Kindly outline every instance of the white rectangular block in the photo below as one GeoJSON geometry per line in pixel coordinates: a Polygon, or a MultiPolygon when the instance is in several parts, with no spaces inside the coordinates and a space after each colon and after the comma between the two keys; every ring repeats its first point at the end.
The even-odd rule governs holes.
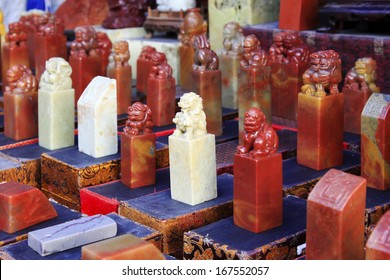
{"type": "Polygon", "coordinates": [[[96,158],[116,154],[118,150],[117,121],[116,80],[100,76],[96,76],[89,84],[79,99],[77,104],[78,124],[78,143],[79,151],[96,158]]]}
{"type": "Polygon", "coordinates": [[[216,170],[216,161],[215,138],[214,134],[208,134],[192,139],[187,139],[184,137],[173,135],[169,136],[169,151],[170,171],[171,193],[172,199],[191,205],[196,205],[209,200],[213,199],[217,197],[216,170]]]}
{"type": "Polygon", "coordinates": [[[59,89],[48,90],[40,88],[38,92],[38,99],[39,145],[47,149],[52,150],[72,146],[74,145],[74,130],[75,126],[74,124],[75,120],[74,99],[74,89],[57,90],[59,89]]]}
{"type": "Polygon", "coordinates": [[[28,233],[28,245],[42,256],[46,256],[54,253],[63,251],[87,244],[98,241],[115,236],[117,233],[117,225],[115,221],[107,216],[99,215],[83,217],[82,218],[66,222],[65,223],[34,231],[28,233]]]}

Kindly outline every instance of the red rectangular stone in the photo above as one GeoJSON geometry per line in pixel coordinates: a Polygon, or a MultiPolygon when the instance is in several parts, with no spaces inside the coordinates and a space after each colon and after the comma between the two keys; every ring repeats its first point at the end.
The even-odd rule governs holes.
{"type": "Polygon", "coordinates": [[[46,36],[35,34],[35,42],[36,46],[35,55],[35,71],[36,77],[39,82],[41,75],[45,72],[46,61],[53,57],[59,57],[63,58],[67,61],[67,50],[66,43],[67,41],[66,36],[62,35],[46,36]]]}
{"type": "Polygon", "coordinates": [[[150,60],[143,59],[139,58],[138,60],[137,58],[137,64],[136,83],[136,88],[138,92],[140,92],[145,93],[147,89],[147,83],[150,72],[155,63],[150,60]]]}
{"type": "Polygon", "coordinates": [[[373,93],[367,102],[362,113],[361,120],[361,176],[367,179],[367,186],[381,190],[390,190],[390,96],[386,94],[373,93]]]}
{"type": "Polygon", "coordinates": [[[281,0],[280,3],[279,26],[280,29],[295,30],[311,30],[316,28],[317,22],[318,4],[318,0],[293,0],[295,1],[287,0],[281,0]]]}
{"type": "Polygon", "coordinates": [[[331,260],[338,259],[364,259],[364,226],[365,214],[366,192],[366,181],[364,178],[346,173],[335,169],[331,169],[323,176],[313,189],[308,198],[307,214],[306,253],[306,259],[327,259],[331,260]]]}
{"type": "Polygon", "coordinates": [[[183,45],[179,47],[180,68],[179,75],[179,85],[183,88],[188,90],[192,88],[193,86],[192,76],[188,73],[191,73],[194,62],[194,51],[193,47],[191,47],[183,45]]]}
{"type": "Polygon", "coordinates": [[[0,184],[0,230],[10,234],[55,217],[57,217],[57,212],[49,201],[39,189],[16,182],[9,182],[7,183],[0,184]]]}
{"type": "Polygon", "coordinates": [[[176,102],[176,83],[174,78],[162,79],[149,78],[147,81],[147,106],[151,109],[153,117],[153,126],[162,126],[172,124],[172,121],[175,116],[176,102]]]}
{"type": "Polygon", "coordinates": [[[234,158],[234,208],[233,212],[235,225],[256,233],[262,232],[281,225],[283,217],[283,202],[282,179],[282,158],[281,154],[255,159],[248,156],[236,154],[234,158]]]}
{"type": "Polygon", "coordinates": [[[382,217],[375,227],[368,240],[366,244],[366,260],[390,260],[390,211],[388,211],[382,217]]]}
{"type": "Polygon", "coordinates": [[[338,94],[330,95],[323,97],[319,97],[311,96],[300,93],[298,96],[298,131],[297,154],[297,160],[299,164],[318,170],[329,168],[343,164],[343,124],[344,94],[338,94]]]}
{"type": "Polygon", "coordinates": [[[9,137],[15,140],[19,140],[36,137],[38,136],[38,92],[17,92],[13,93],[9,92],[4,92],[4,134],[9,137]]]}
{"type": "Polygon", "coordinates": [[[271,76],[270,80],[271,90],[272,98],[271,96],[272,104],[272,115],[281,117],[292,120],[297,120],[298,102],[298,94],[303,84],[302,76],[305,71],[310,65],[310,63],[302,63],[298,66],[291,64],[280,63],[276,63],[271,66],[271,76]]]}
{"type": "Polygon", "coordinates": [[[361,116],[363,109],[365,105],[372,93],[372,92],[368,90],[366,91],[350,89],[351,88],[343,88],[344,100],[344,131],[359,134],[361,133],[361,116]]]}
{"type": "Polygon", "coordinates": [[[196,93],[202,97],[203,101],[203,108],[206,115],[207,127],[207,132],[218,136],[222,135],[222,98],[221,75],[221,70],[208,70],[202,71],[192,70],[192,79],[193,83],[191,89],[196,93]]]}
{"type": "Polygon", "coordinates": [[[77,107],[77,102],[80,97],[85,89],[94,77],[101,75],[101,60],[100,56],[96,55],[91,55],[86,57],[82,57],[70,56],[69,59],[69,63],[72,68],[72,72],[71,76],[72,80],[72,85],[75,90],[75,107],[77,107]]]}
{"type": "Polygon", "coordinates": [[[156,181],[155,144],[155,135],[154,133],[139,135],[128,135],[123,133],[121,136],[121,182],[125,185],[131,188],[136,188],[154,184],[156,181]]]}
{"type": "Polygon", "coordinates": [[[110,65],[107,69],[107,77],[114,79],[116,79],[117,91],[117,114],[119,115],[127,113],[128,108],[132,102],[132,69],[130,65],[120,67],[110,67],[110,65]]]}

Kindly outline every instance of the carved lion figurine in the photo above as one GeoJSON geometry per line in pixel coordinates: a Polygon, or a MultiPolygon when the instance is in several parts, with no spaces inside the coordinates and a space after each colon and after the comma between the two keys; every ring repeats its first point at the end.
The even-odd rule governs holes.
{"type": "Polygon", "coordinates": [[[72,81],[71,77],[72,69],[68,62],[64,59],[59,57],[54,57],[46,61],[46,69],[44,73],[43,73],[41,77],[39,87],[43,88],[47,87],[51,89],[62,89],[60,90],[70,89],[72,86],[72,81]]]}
{"type": "Polygon", "coordinates": [[[222,54],[229,55],[238,55],[242,53],[243,49],[242,50],[242,46],[244,39],[244,37],[243,32],[241,27],[238,23],[234,22],[230,22],[226,24],[225,25],[223,31],[223,40],[224,38],[223,44],[224,48],[222,50],[222,54]]]}
{"type": "Polygon", "coordinates": [[[243,143],[242,145],[238,146],[236,152],[239,154],[247,154],[255,158],[268,156],[277,154],[277,152],[279,141],[278,137],[274,129],[266,122],[266,118],[263,112],[258,108],[252,107],[245,113],[244,120],[243,143]]]}
{"type": "Polygon", "coordinates": [[[18,22],[14,22],[9,24],[9,30],[6,36],[6,42],[9,43],[10,47],[12,47],[26,45],[27,38],[27,34],[25,29],[25,25],[21,22],[20,21],[18,22]]]}
{"type": "Polygon", "coordinates": [[[344,87],[356,90],[369,91],[376,92],[380,92],[380,90],[375,83],[377,77],[376,73],[377,65],[375,60],[366,56],[365,58],[360,58],[355,62],[355,66],[351,69],[350,69],[345,78],[344,87]]]}
{"type": "Polygon", "coordinates": [[[127,41],[118,41],[113,44],[113,51],[110,55],[109,58],[109,62],[111,66],[119,67],[123,67],[130,66],[128,62],[130,58],[129,46],[127,41]]]}
{"type": "Polygon", "coordinates": [[[172,75],[173,71],[171,66],[167,63],[167,59],[164,53],[160,52],[154,52],[152,56],[152,62],[154,63],[154,67],[153,65],[151,71],[149,74],[149,78],[162,79],[167,79],[172,77],[172,75]]]}
{"type": "Polygon", "coordinates": [[[81,26],[76,28],[75,29],[75,39],[71,44],[71,55],[74,56],[85,57],[89,55],[96,54],[97,54],[98,43],[97,38],[97,34],[95,30],[92,26],[81,26]]]}
{"type": "Polygon", "coordinates": [[[198,8],[194,8],[188,10],[183,22],[181,23],[180,28],[180,32],[178,36],[178,38],[181,43],[181,44],[186,46],[191,47],[194,36],[203,34],[207,33],[207,24],[204,20],[202,15],[200,13],[200,9],[198,8]]]}
{"type": "Polygon", "coordinates": [[[191,139],[195,137],[207,134],[206,125],[206,116],[203,110],[202,99],[200,96],[192,92],[188,93],[185,93],[180,99],[178,104],[181,109],[181,112],[176,113],[175,117],[172,122],[176,124],[176,129],[173,134],[174,135],[178,136],[182,135],[186,138],[191,139]]]}
{"type": "Polygon", "coordinates": [[[152,133],[153,122],[152,121],[152,112],[148,106],[139,102],[135,102],[130,106],[128,108],[128,119],[125,124],[124,133],[131,135],[138,135],[152,133]]]}
{"type": "Polygon", "coordinates": [[[217,55],[214,51],[210,49],[210,45],[209,41],[206,36],[207,35],[202,34],[195,37],[194,40],[193,46],[195,50],[194,59],[193,69],[202,71],[207,70],[218,70],[219,66],[219,59],[217,55]]]}
{"type": "Polygon", "coordinates": [[[148,45],[143,47],[140,54],[139,59],[150,60],[152,59],[152,56],[155,51],[156,53],[156,49],[153,47],[148,45]]]}
{"type": "Polygon", "coordinates": [[[15,64],[7,72],[7,82],[8,84],[5,89],[6,92],[33,92],[37,91],[38,83],[36,77],[33,75],[31,70],[27,66],[19,64],[15,64]]]}
{"type": "Polygon", "coordinates": [[[339,94],[338,85],[342,80],[341,71],[341,61],[337,52],[330,50],[316,52],[310,55],[310,60],[311,66],[304,72],[303,77],[303,81],[304,85],[302,86],[301,91],[304,94],[320,97],[326,96],[328,90],[330,94],[339,94]]]}
{"type": "Polygon", "coordinates": [[[243,70],[247,70],[253,68],[257,68],[262,66],[266,66],[268,63],[268,57],[265,51],[261,48],[261,44],[260,42],[255,35],[251,34],[251,35],[246,36],[243,43],[243,53],[240,62],[241,67],[243,70]]]}

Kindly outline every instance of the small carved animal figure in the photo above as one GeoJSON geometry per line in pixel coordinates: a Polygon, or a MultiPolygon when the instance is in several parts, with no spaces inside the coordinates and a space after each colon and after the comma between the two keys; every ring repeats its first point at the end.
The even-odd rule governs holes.
{"type": "Polygon", "coordinates": [[[311,66],[307,69],[303,75],[303,80],[304,84],[301,89],[301,92],[305,94],[320,97],[326,96],[328,90],[330,94],[339,94],[338,85],[342,80],[341,71],[341,61],[337,52],[330,50],[326,51],[321,51],[311,54],[310,57],[311,66]]]}
{"type": "Polygon", "coordinates": [[[204,20],[203,17],[200,13],[200,9],[196,8],[192,9],[189,9],[183,21],[180,26],[180,32],[178,36],[178,38],[180,41],[182,45],[186,46],[191,47],[193,43],[193,38],[197,35],[205,34],[207,31],[207,24],[204,20]]]}
{"type": "Polygon", "coordinates": [[[8,85],[6,86],[5,91],[10,92],[30,92],[37,91],[38,83],[36,77],[33,75],[31,70],[24,65],[16,64],[11,67],[7,72],[7,81],[8,85]]]}
{"type": "Polygon", "coordinates": [[[177,113],[173,121],[176,125],[176,129],[172,135],[180,136],[181,135],[186,138],[191,139],[196,138],[194,137],[204,135],[207,133],[206,126],[206,116],[203,110],[202,99],[200,96],[192,92],[188,93],[185,93],[180,99],[178,104],[181,109],[181,111],[177,113]]]}
{"type": "Polygon", "coordinates": [[[118,41],[114,43],[113,47],[113,51],[110,55],[109,58],[109,62],[111,66],[115,66],[117,68],[128,66],[129,64],[128,62],[130,58],[129,46],[127,41],[118,41]]]}
{"type": "Polygon", "coordinates": [[[152,112],[148,106],[139,102],[135,102],[130,106],[128,108],[128,119],[125,124],[124,133],[131,135],[138,135],[152,133],[153,122],[152,121],[152,112]]]}
{"type": "Polygon", "coordinates": [[[376,73],[377,65],[375,60],[366,56],[365,58],[360,58],[355,62],[355,66],[349,70],[345,78],[345,82],[344,87],[349,88],[356,90],[368,91],[375,92],[380,92],[380,90],[375,83],[377,77],[376,73]]]}
{"type": "Polygon", "coordinates": [[[143,47],[140,54],[139,59],[150,60],[152,59],[152,56],[155,51],[156,53],[156,49],[153,47],[148,45],[143,47]]]}
{"type": "Polygon", "coordinates": [[[243,137],[243,144],[237,147],[236,153],[241,154],[247,154],[255,158],[263,157],[273,155],[277,153],[278,145],[279,141],[276,133],[272,127],[267,123],[264,113],[258,108],[252,107],[245,113],[243,137]]]}
{"type": "Polygon", "coordinates": [[[202,71],[207,70],[218,70],[219,66],[219,59],[217,55],[214,51],[210,49],[210,45],[209,41],[206,36],[207,35],[202,34],[195,37],[194,40],[193,46],[195,50],[194,59],[193,69],[202,71]]]}
{"type": "Polygon", "coordinates": [[[68,62],[62,58],[54,57],[49,59],[46,63],[46,71],[42,74],[39,85],[40,88],[59,89],[63,90],[66,89],[70,89],[72,86],[72,81],[71,77],[72,69],[68,62]]]}
{"type": "Polygon", "coordinates": [[[27,37],[27,35],[24,24],[20,21],[18,22],[14,22],[9,24],[9,30],[6,36],[6,42],[9,44],[10,48],[18,46],[21,46],[26,45],[27,37]]]}
{"type": "Polygon", "coordinates": [[[224,37],[223,45],[224,47],[222,51],[222,54],[229,55],[238,55],[242,53],[243,49],[242,45],[244,40],[244,37],[243,32],[241,27],[238,23],[234,22],[230,22],[226,24],[225,24],[223,32],[223,39],[224,37]]]}
{"type": "Polygon", "coordinates": [[[285,60],[285,51],[284,42],[286,34],[286,32],[281,32],[274,34],[273,40],[273,44],[271,46],[269,50],[269,64],[278,63],[283,63],[285,60]]]}
{"type": "Polygon", "coordinates": [[[152,56],[152,60],[154,64],[149,74],[149,78],[162,79],[167,79],[172,77],[172,72],[173,74],[172,67],[167,63],[167,59],[164,53],[159,52],[155,52],[152,56]]]}
{"type": "Polygon", "coordinates": [[[74,56],[85,57],[89,55],[96,54],[97,54],[98,44],[97,38],[97,34],[95,30],[92,26],[81,26],[76,28],[75,29],[75,39],[71,44],[71,55],[74,56]]]}
{"type": "Polygon", "coordinates": [[[252,68],[256,68],[262,66],[266,66],[268,62],[268,57],[264,50],[261,48],[261,44],[260,42],[255,35],[252,34],[245,37],[243,45],[243,52],[242,57],[240,61],[241,68],[245,71],[252,68]]]}

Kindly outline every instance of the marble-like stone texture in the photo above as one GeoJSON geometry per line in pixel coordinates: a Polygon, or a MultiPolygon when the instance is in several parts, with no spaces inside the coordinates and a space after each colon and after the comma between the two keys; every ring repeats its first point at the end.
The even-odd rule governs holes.
{"type": "Polygon", "coordinates": [[[365,215],[366,193],[366,180],[362,177],[346,173],[335,169],[330,169],[318,182],[308,197],[307,210],[306,249],[306,260],[341,260],[364,259],[364,231],[365,215]]]}
{"type": "Polygon", "coordinates": [[[209,20],[208,18],[211,48],[217,50],[222,49],[223,39],[223,28],[225,24],[231,21],[234,21],[240,24],[241,26],[250,25],[268,22],[277,21],[279,14],[279,0],[245,0],[241,1],[227,0],[208,0],[208,6],[209,20]]]}
{"type": "Polygon", "coordinates": [[[223,54],[219,54],[219,67],[221,71],[222,79],[222,106],[226,108],[237,110],[238,108],[238,81],[239,73],[241,72],[239,56],[232,56],[223,54]]]}
{"type": "Polygon", "coordinates": [[[370,187],[382,190],[390,190],[390,96],[386,94],[373,93],[367,102],[363,110],[361,117],[361,176],[367,179],[367,185],[370,187]]]}
{"type": "Polygon", "coordinates": [[[116,79],[117,85],[117,114],[119,115],[127,113],[127,108],[131,105],[132,101],[132,69],[130,65],[123,67],[117,68],[109,65],[107,69],[107,77],[114,79],[116,79]]]}
{"type": "Polygon", "coordinates": [[[320,1],[316,0],[293,0],[295,1],[287,0],[280,0],[279,29],[296,30],[311,30],[317,28],[317,16],[319,4],[320,1]]]}
{"type": "Polygon", "coordinates": [[[368,240],[366,244],[366,260],[390,260],[390,211],[387,211],[382,217],[375,227],[368,240]]]}
{"type": "Polygon", "coordinates": [[[82,254],[81,259],[84,260],[165,260],[164,255],[158,250],[156,246],[149,242],[135,236],[131,234],[126,234],[91,244],[82,247],[82,254]]]}
{"type": "Polygon", "coordinates": [[[143,47],[148,45],[155,48],[157,52],[162,52],[166,54],[168,64],[172,66],[173,72],[172,76],[177,81],[179,81],[179,74],[180,62],[178,50],[179,46],[179,42],[177,40],[163,39],[155,38],[151,39],[137,38],[132,39],[127,39],[131,53],[131,57],[129,62],[132,67],[132,75],[133,79],[136,79],[137,71],[137,61],[143,47]]]}
{"type": "Polygon", "coordinates": [[[115,221],[107,216],[98,215],[81,218],[50,227],[30,232],[28,235],[28,244],[31,248],[42,256],[45,256],[60,252],[80,246],[98,241],[115,236],[117,233],[117,225],[115,221]]]}
{"type": "Polygon", "coordinates": [[[171,195],[172,199],[191,205],[196,205],[209,200],[213,199],[217,197],[216,175],[216,163],[215,140],[215,136],[211,134],[207,134],[202,136],[198,136],[192,139],[187,139],[181,135],[178,136],[174,135],[169,136],[169,155],[170,167],[171,189],[171,195]]]}
{"type": "Polygon", "coordinates": [[[49,201],[41,191],[36,188],[16,182],[9,182],[0,184],[0,230],[10,234],[47,220],[57,217],[57,212],[49,201]]]}
{"type": "Polygon", "coordinates": [[[358,90],[347,88],[343,88],[343,93],[345,97],[344,104],[344,131],[359,134],[361,133],[361,116],[363,109],[365,105],[372,93],[371,91],[358,90]]]}
{"type": "Polygon", "coordinates": [[[97,76],[91,82],[85,90],[79,100],[77,105],[78,119],[78,143],[79,151],[96,158],[116,154],[118,150],[117,123],[117,108],[116,85],[116,81],[105,77],[97,76]]]}

